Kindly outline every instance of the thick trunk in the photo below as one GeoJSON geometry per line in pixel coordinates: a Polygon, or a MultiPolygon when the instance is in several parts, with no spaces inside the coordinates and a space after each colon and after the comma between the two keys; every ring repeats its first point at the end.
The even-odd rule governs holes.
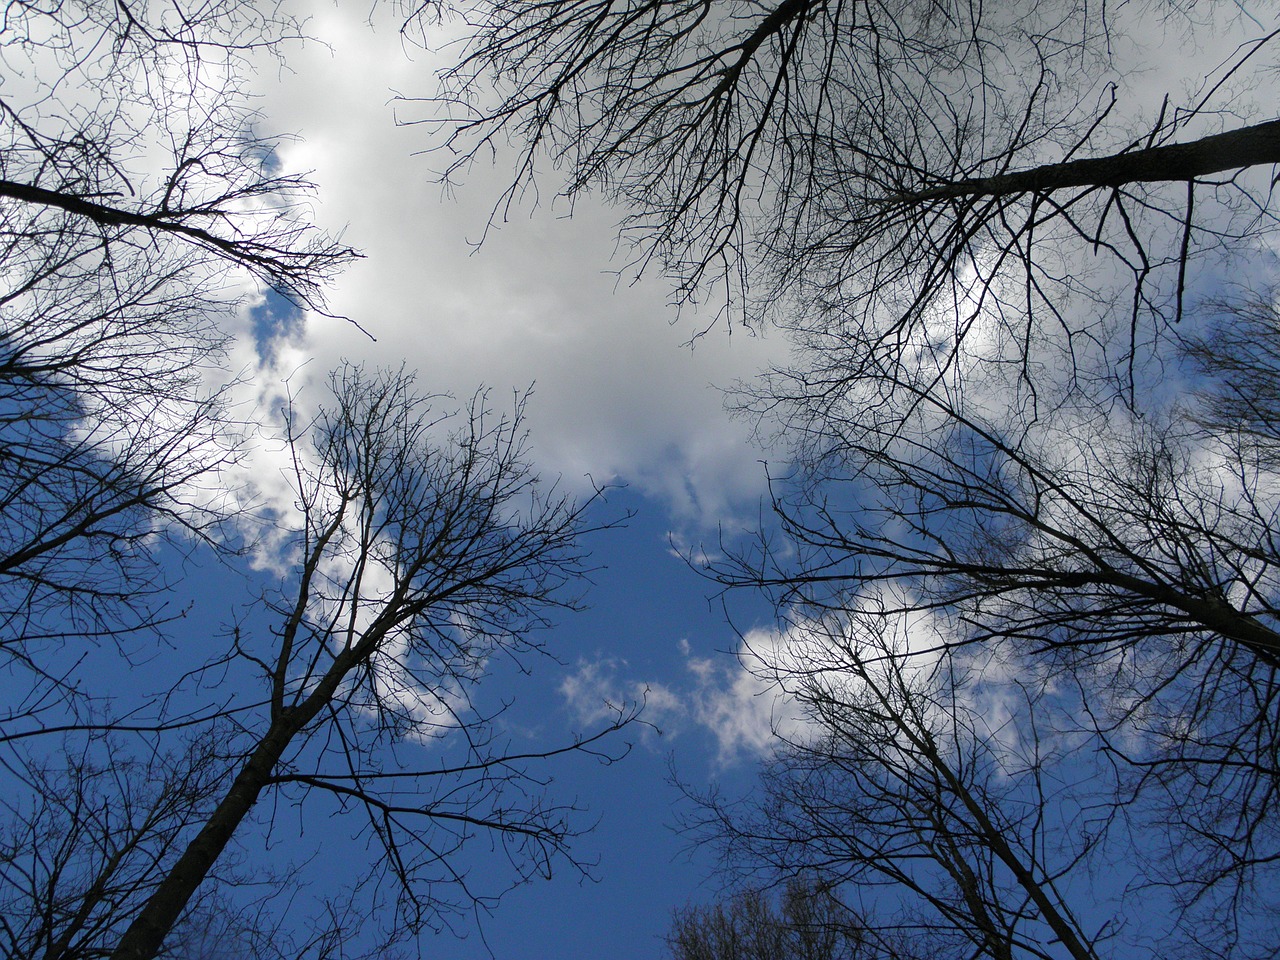
{"type": "Polygon", "coordinates": [[[109,960],[150,960],[155,957],[167,935],[245,817],[255,804],[262,790],[269,782],[275,767],[299,726],[287,719],[275,722],[254,750],[214,812],[128,928],[111,955],[109,960]]]}
{"type": "Polygon", "coordinates": [[[1058,190],[1082,187],[1113,187],[1142,182],[1185,182],[1201,177],[1256,165],[1280,163],[1280,120],[1274,120],[1189,142],[1146,148],[1104,157],[1073,160],[990,177],[960,180],[933,188],[887,198],[890,202],[910,204],[953,198],[1010,196],[1020,194],[1047,194],[1058,190]]]}
{"type": "Polygon", "coordinates": [[[1196,596],[1159,583],[1153,583],[1117,572],[1114,578],[1120,585],[1140,595],[1145,595],[1171,607],[1181,610],[1198,623],[1226,638],[1242,645],[1263,661],[1280,667],[1280,635],[1253,615],[1240,611],[1224,600],[1211,596],[1196,596]]]}
{"type": "MultiPolygon", "coordinates": [[[[1256,615],[1240,610],[1225,600],[1206,593],[1197,594],[1184,587],[1130,574],[1092,557],[1097,565],[1096,570],[1059,573],[1044,571],[1038,583],[1028,580],[1026,570],[1021,573],[1022,583],[1031,589],[1072,590],[1093,586],[1117,588],[1129,594],[1184,613],[1189,620],[1227,640],[1237,643],[1268,664],[1280,667],[1280,634],[1256,615]]],[[[969,572],[982,576],[982,567],[974,567],[969,572]]],[[[1010,582],[1017,585],[1019,574],[1014,574],[1010,582]]]]}

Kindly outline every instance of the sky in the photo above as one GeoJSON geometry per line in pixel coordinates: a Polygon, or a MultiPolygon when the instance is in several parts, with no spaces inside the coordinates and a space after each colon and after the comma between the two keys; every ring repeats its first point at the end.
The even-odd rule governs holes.
{"type": "Polygon", "coordinates": [[[677,315],[668,303],[669,288],[660,276],[635,285],[619,275],[625,261],[614,240],[619,212],[583,201],[572,214],[552,203],[554,172],[545,179],[542,204],[530,199],[497,224],[488,219],[510,169],[499,156],[491,167],[477,166],[459,188],[446,192],[434,178],[443,157],[426,151],[433,144],[427,127],[396,125],[396,117],[423,112],[392,101],[397,91],[426,95],[433,91],[435,64],[428,53],[403,48],[393,16],[376,28],[344,7],[319,3],[308,30],[319,40],[288,52],[286,71],[259,74],[261,129],[295,136],[277,150],[285,169],[307,171],[318,187],[315,220],[366,255],[345,272],[331,294],[331,309],[359,324],[311,316],[299,351],[281,363],[304,357],[322,371],[342,356],[386,364],[409,363],[431,389],[468,395],[481,383],[501,391],[535,386],[531,423],[542,469],[579,485],[588,473],[601,482],[618,476],[670,506],[681,521],[707,526],[754,501],[762,489],[761,453],[749,444],[749,425],[726,416],[719,388],[752,374],[780,353],[781,345],[749,331],[722,326],[689,343],[708,324],[692,310],[677,315]]]}

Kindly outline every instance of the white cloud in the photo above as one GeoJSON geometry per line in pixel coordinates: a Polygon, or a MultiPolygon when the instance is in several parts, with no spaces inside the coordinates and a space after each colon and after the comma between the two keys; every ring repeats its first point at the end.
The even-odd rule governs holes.
{"type": "Polygon", "coordinates": [[[316,358],[308,373],[320,377],[341,358],[417,368],[425,388],[468,396],[483,382],[501,392],[536,385],[529,411],[535,454],[542,469],[586,492],[589,473],[596,482],[621,481],[664,499],[683,522],[710,523],[762,491],[763,478],[746,424],[729,419],[715,385],[750,376],[780,349],[777,341],[717,329],[688,349],[697,319],[676,322],[661,278],[628,287],[615,277],[613,212],[580,202],[571,220],[546,207],[517,209],[511,222],[496,224],[478,252],[468,243],[480,235],[507,171],[500,161],[491,169],[478,169],[456,199],[446,199],[431,177],[441,158],[412,155],[430,144],[425,128],[395,126],[392,91],[429,93],[435,80],[431,55],[405,52],[391,20],[371,30],[362,11],[319,4],[310,28],[330,46],[313,43],[287,57],[292,72],[260,78],[262,128],[298,134],[278,152],[288,171],[311,171],[319,187],[318,220],[368,255],[337,282],[331,305],[377,337],[374,343],[351,323],[318,316],[309,317],[303,349],[316,358]]]}
{"type": "MultiPolygon", "coordinates": [[[[908,691],[937,743],[962,750],[977,736],[997,761],[1011,771],[1022,768],[1020,730],[1027,703],[1025,684],[1034,684],[1052,696],[1052,686],[1026,675],[1025,664],[1009,662],[999,648],[948,649],[944,644],[946,626],[929,611],[902,612],[903,602],[873,592],[849,600],[848,611],[820,620],[798,618],[780,627],[760,627],[743,635],[733,655],[696,656],[687,640],[680,643],[684,673],[671,683],[633,679],[627,661],[611,658],[581,662],[559,690],[581,723],[598,722],[614,713],[614,704],[645,701],[644,719],[670,738],[698,728],[715,738],[717,763],[722,767],[766,758],[777,748],[827,734],[856,705],[874,711],[878,696],[895,700],[908,691]]],[[[1038,731],[1038,749],[1047,750],[1049,733],[1038,731]]],[[[905,756],[914,755],[915,747],[903,741],[905,756]]]]}
{"type": "Polygon", "coordinates": [[[722,766],[765,757],[777,742],[777,734],[793,736],[798,725],[793,704],[775,682],[750,670],[733,657],[706,658],[694,656],[686,640],[679,645],[684,658],[684,675],[672,683],[635,680],[622,676],[628,669],[627,661],[610,658],[583,662],[563,681],[559,690],[582,724],[596,723],[616,713],[612,706],[627,702],[644,703],[643,720],[669,740],[697,727],[707,731],[715,738],[717,762],[722,766]]]}

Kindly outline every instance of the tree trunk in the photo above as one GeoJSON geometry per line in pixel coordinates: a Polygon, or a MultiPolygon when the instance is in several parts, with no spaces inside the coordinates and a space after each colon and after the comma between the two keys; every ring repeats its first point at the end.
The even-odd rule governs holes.
{"type": "Polygon", "coordinates": [[[288,714],[274,722],[256,747],[213,813],[130,925],[110,956],[110,960],[152,960],[155,956],[196,890],[203,881],[240,824],[255,804],[262,790],[270,781],[275,767],[292,738],[303,725],[288,714]]]}

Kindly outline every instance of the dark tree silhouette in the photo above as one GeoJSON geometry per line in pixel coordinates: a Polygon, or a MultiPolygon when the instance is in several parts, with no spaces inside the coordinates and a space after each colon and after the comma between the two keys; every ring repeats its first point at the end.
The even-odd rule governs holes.
{"type": "Polygon", "coordinates": [[[691,906],[676,911],[666,941],[672,960],[853,960],[860,955],[860,933],[846,924],[849,916],[838,901],[822,891],[793,883],[784,888],[775,907],[768,892],[750,889],[709,907],[691,906]]]}
{"type": "MultiPolygon", "coordinates": [[[[1267,941],[1280,836],[1275,829],[1280,711],[1277,681],[1277,532],[1270,366],[1280,327],[1266,299],[1233,306],[1182,350],[1198,384],[1141,417],[1072,388],[1032,409],[991,405],[1006,385],[903,377],[896,362],[879,371],[884,396],[832,395],[828,404],[810,402],[822,371],[795,369],[758,385],[756,404],[789,404],[788,435],[802,456],[795,474],[774,480],[777,538],[762,536],[748,547],[725,543],[728,558],[706,570],[727,587],[764,590],[799,639],[797,658],[775,668],[772,679],[796,694],[816,732],[813,738],[782,744],[757,815],[743,822],[713,803],[715,828],[783,871],[818,867],[858,886],[890,882],[921,896],[921,875],[902,864],[940,849],[925,825],[962,839],[959,863],[989,860],[989,885],[955,917],[928,920],[965,936],[988,956],[1016,956],[1051,937],[1074,957],[1098,949],[1097,929],[1122,938],[1126,913],[1175,918],[1151,943],[1128,942],[1126,950],[1212,949],[1219,956],[1254,956],[1267,941]],[[1102,904],[1066,893],[1106,870],[1115,890],[1102,904]],[[1055,922],[1031,884],[1065,896],[1055,922]],[[1004,728],[972,706],[985,695],[1004,728]],[[909,741],[905,760],[883,738],[909,741]],[[1026,922],[1053,930],[1026,933],[1026,922]]],[[[955,904],[964,887],[944,896],[927,884],[928,897],[955,904]]]]}
{"type": "MultiPolygon", "coordinates": [[[[524,2],[495,0],[452,5],[473,31],[435,99],[404,105],[407,120],[440,126],[448,178],[514,140],[519,167],[495,214],[527,189],[561,185],[544,165],[564,172],[563,193],[571,199],[595,190],[620,203],[641,270],[655,259],[678,280],[681,299],[723,282],[730,309],[803,331],[834,329],[867,349],[898,348],[941,314],[959,330],[994,314],[1014,346],[1031,331],[1062,327],[1083,337],[1119,308],[1136,324],[1161,326],[1182,316],[1187,288],[1208,256],[1253,252],[1252,239],[1270,230],[1270,169],[1280,158],[1276,119],[1263,100],[1252,106],[1241,93],[1271,68],[1273,32],[1242,10],[1199,21],[1173,3],[1121,9],[1063,0],[1012,8],[945,2],[836,2],[805,0],[716,6],[678,0],[524,2]],[[1178,40],[1234,31],[1239,48],[1200,71],[1189,56],[1185,86],[1153,99],[1133,81],[1143,66],[1140,45],[1156,30],[1178,40]]],[[[406,30],[426,30],[439,8],[425,4],[410,12],[406,30]]]]}
{"type": "Polygon", "coordinates": [[[1012,730],[1020,709],[991,711],[1001,700],[983,702],[980,687],[948,673],[954,662],[933,673],[919,652],[914,660],[903,655],[907,648],[945,639],[925,617],[904,628],[890,606],[868,606],[819,622],[793,623],[795,644],[784,656],[757,661],[757,669],[783,685],[811,726],[785,741],[765,773],[759,795],[737,810],[710,798],[703,804],[698,828],[712,830],[732,860],[750,871],[769,870],[822,885],[832,902],[820,927],[858,946],[857,956],[895,958],[967,955],[996,958],[1069,956],[1077,960],[1095,960],[1102,945],[1119,931],[1072,907],[1089,906],[1076,877],[1099,851],[1108,827],[1084,806],[1060,805],[1054,786],[1070,752],[1047,736],[1027,741],[1027,728],[1012,730]]]}
{"type": "MultiPolygon", "coordinates": [[[[464,414],[436,413],[405,374],[369,374],[348,366],[332,376],[333,403],[309,424],[290,418],[288,437],[297,517],[279,521],[287,535],[278,547],[293,566],[276,592],[261,597],[259,614],[232,630],[229,649],[187,679],[197,688],[229,685],[197,722],[157,723],[147,739],[172,746],[185,730],[197,734],[145,764],[90,737],[81,763],[24,765],[26,785],[48,797],[13,804],[14,838],[0,859],[12,955],[67,960],[86,954],[147,959],[199,941],[201,929],[221,920],[210,902],[246,904],[231,888],[255,878],[228,865],[228,846],[267,798],[311,809],[326,795],[377,851],[368,878],[395,894],[377,921],[386,944],[450,922],[455,913],[494,903],[502,891],[477,887],[461,864],[477,843],[500,848],[517,883],[564,865],[585,870],[569,849],[580,830],[574,806],[549,799],[538,771],[548,758],[577,752],[611,763],[626,747],[603,742],[635,716],[622,707],[612,724],[553,748],[511,750],[489,717],[471,706],[471,689],[497,659],[526,660],[542,651],[538,632],[555,612],[575,608],[583,590],[585,508],[537,481],[525,459],[521,412],[494,414],[479,395],[464,414]],[[261,684],[257,690],[226,680],[229,666],[248,670],[261,684]]],[[[291,941],[273,902],[236,934],[268,957],[291,941]]],[[[335,904],[332,932],[297,947],[318,957],[360,927],[335,904]]]]}
{"type": "Polygon", "coordinates": [[[159,882],[109,955],[119,960],[152,958],[240,826],[265,793],[279,789],[327,793],[364,811],[384,869],[403,891],[396,909],[402,931],[416,933],[451,907],[440,887],[456,886],[466,903],[480,896],[451,865],[459,850],[477,835],[497,838],[520,877],[549,872],[554,861],[568,858],[572,809],[545,802],[539,782],[524,772],[528,763],[560,752],[593,751],[598,740],[629,722],[625,712],[597,735],[536,755],[514,755],[495,743],[483,719],[468,713],[468,692],[489,657],[526,655],[538,649],[535,633],[553,610],[573,608],[581,591],[583,507],[540,485],[525,461],[520,414],[495,416],[479,396],[459,425],[440,438],[450,417],[434,414],[404,374],[373,376],[348,366],[333,376],[334,404],[312,425],[290,426],[300,524],[294,535],[298,566],[287,591],[266,601],[278,621],[265,637],[236,636],[233,655],[257,666],[268,689],[268,705],[256,725],[244,718],[243,750],[233,758],[234,773],[209,815],[159,882]],[[468,756],[456,767],[411,759],[411,743],[445,736],[464,730],[468,756]]]}

